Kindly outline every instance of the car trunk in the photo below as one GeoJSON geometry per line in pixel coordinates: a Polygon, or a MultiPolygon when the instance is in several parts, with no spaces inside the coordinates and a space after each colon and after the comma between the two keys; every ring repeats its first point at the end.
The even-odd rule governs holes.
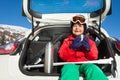
{"type": "MultiPolygon", "coordinates": [[[[57,53],[59,48],[62,43],[64,38],[70,33],[70,28],[68,27],[62,27],[58,25],[55,26],[51,26],[51,28],[49,28],[50,26],[45,28],[41,30],[37,33],[33,35],[31,35],[26,39],[21,56],[19,61],[19,65],[20,69],[22,72],[22,73],[32,76],[59,76],[60,74],[60,72],[62,65],[60,66],[53,66],[52,72],[48,73],[45,72],[45,66],[46,66],[44,62],[46,61],[44,61],[45,59],[45,55],[43,55],[43,61],[37,65],[45,65],[41,67],[28,67],[30,66],[34,66],[34,64],[30,62],[33,61],[34,61],[34,57],[37,55],[41,54],[41,49],[45,48],[45,47],[48,42],[52,42],[54,46],[54,62],[52,63],[58,63],[63,61],[59,58],[59,57],[57,53]],[[39,39],[36,39],[37,36],[39,36],[39,39]]],[[[90,35],[88,35],[92,38],[91,39],[95,40],[96,43],[99,51],[99,59],[97,60],[102,59],[106,59],[113,58],[113,60],[111,64],[107,63],[106,64],[102,63],[104,64],[94,63],[97,65],[107,74],[105,75],[111,75],[111,74],[115,76],[114,70],[115,72],[116,68],[116,62],[114,58],[114,53],[109,40],[104,34],[105,33],[101,33],[101,35],[99,35],[99,31],[98,29],[94,30],[93,29],[95,28],[89,28],[88,31],[90,35]],[[99,38],[99,41],[96,41],[96,36],[98,40],[99,38]]],[[[42,53],[45,54],[45,53],[46,52],[42,53]]]]}

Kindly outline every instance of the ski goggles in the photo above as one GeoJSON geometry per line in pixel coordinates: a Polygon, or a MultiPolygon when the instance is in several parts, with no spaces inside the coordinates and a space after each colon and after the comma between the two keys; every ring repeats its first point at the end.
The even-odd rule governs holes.
{"type": "Polygon", "coordinates": [[[73,23],[76,23],[85,24],[85,17],[80,15],[81,16],[74,16],[72,20],[73,23]]]}

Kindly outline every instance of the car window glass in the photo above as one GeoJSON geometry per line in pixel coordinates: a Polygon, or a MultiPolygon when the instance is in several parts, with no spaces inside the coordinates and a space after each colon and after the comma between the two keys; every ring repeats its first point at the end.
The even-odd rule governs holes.
{"type": "Polygon", "coordinates": [[[36,12],[41,13],[47,14],[50,13],[72,13],[70,12],[75,13],[75,12],[78,13],[76,12],[90,13],[98,10],[102,8],[103,8],[103,0],[31,0],[30,5],[30,9],[36,12]]]}

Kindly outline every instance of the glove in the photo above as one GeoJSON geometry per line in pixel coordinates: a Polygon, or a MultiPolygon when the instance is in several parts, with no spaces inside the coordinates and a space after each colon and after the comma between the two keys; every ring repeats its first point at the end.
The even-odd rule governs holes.
{"type": "Polygon", "coordinates": [[[70,48],[74,49],[75,50],[81,46],[82,46],[82,44],[80,40],[81,40],[81,37],[79,35],[78,38],[77,36],[71,45],[70,48]]]}
{"type": "Polygon", "coordinates": [[[87,37],[84,37],[82,43],[82,44],[87,52],[88,51],[90,50],[90,45],[87,37]]]}

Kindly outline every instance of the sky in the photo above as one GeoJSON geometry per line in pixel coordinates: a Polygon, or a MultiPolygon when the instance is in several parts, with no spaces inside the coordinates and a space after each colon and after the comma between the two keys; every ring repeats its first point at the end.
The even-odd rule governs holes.
{"type": "MultiPolygon", "coordinates": [[[[27,18],[22,16],[22,0],[1,0],[0,5],[0,24],[4,24],[11,25],[20,26],[28,28],[31,28],[31,25],[27,19],[27,18]]],[[[120,8],[119,10],[120,6],[120,0],[112,0],[112,13],[111,15],[106,17],[106,18],[102,24],[102,26],[108,33],[111,37],[115,37],[119,39],[120,41],[120,19],[119,21],[120,17],[120,8]]]]}

